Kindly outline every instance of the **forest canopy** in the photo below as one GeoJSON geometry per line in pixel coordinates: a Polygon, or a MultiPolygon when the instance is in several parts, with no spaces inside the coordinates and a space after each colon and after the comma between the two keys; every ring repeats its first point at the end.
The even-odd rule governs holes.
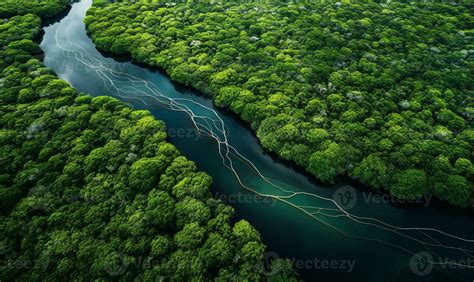
{"type": "Polygon", "coordinates": [[[164,123],[155,119],[148,111],[135,111],[115,98],[82,96],[66,82],[60,79],[36,58],[41,52],[35,40],[40,30],[40,19],[37,15],[28,14],[5,19],[0,24],[0,176],[0,281],[63,281],[74,280],[97,281],[160,281],[164,279],[176,281],[208,281],[212,280],[233,281],[244,279],[255,281],[268,277],[283,280],[297,280],[288,260],[276,261],[280,271],[273,271],[271,277],[265,272],[263,257],[265,247],[258,232],[245,220],[235,221],[233,208],[212,197],[210,190],[212,179],[208,174],[198,171],[195,164],[181,155],[177,149],[168,142],[164,123]]]}
{"type": "Polygon", "coordinates": [[[69,3],[76,0],[2,0],[0,3],[0,18],[7,18],[16,15],[22,15],[30,13],[35,14],[43,18],[50,18],[58,14],[62,11],[67,7],[69,3]]]}
{"type": "Polygon", "coordinates": [[[264,147],[301,166],[322,181],[333,182],[338,175],[347,175],[375,189],[386,190],[397,197],[418,197],[429,192],[453,205],[474,206],[472,151],[474,145],[473,34],[474,16],[467,5],[452,3],[353,2],[319,3],[311,1],[288,3],[256,3],[214,2],[164,3],[95,1],[85,20],[87,28],[98,48],[118,54],[130,53],[136,61],[166,70],[172,79],[211,95],[218,106],[230,109],[251,125],[264,147]]]}

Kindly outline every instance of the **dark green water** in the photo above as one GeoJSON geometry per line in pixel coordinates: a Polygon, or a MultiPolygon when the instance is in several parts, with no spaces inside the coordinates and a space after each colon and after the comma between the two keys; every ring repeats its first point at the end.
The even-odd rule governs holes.
{"type": "Polygon", "coordinates": [[[95,96],[104,95],[116,97],[130,104],[135,108],[148,110],[167,124],[169,139],[181,152],[214,178],[213,193],[235,208],[237,219],[244,218],[253,224],[260,232],[268,248],[265,259],[269,261],[278,256],[294,259],[295,267],[307,281],[473,281],[474,269],[460,268],[467,264],[474,267],[474,252],[464,252],[458,248],[474,250],[474,242],[458,238],[474,239],[474,218],[465,211],[444,207],[427,198],[416,205],[402,205],[393,199],[381,198],[360,187],[353,188],[342,182],[332,186],[325,186],[310,180],[303,174],[267,155],[249,130],[235,118],[214,108],[210,100],[172,83],[167,76],[129,62],[121,62],[99,53],[86,33],[83,19],[92,0],[84,0],[72,6],[67,16],[44,28],[45,33],[41,45],[45,54],[44,63],[79,90],[95,96]],[[319,210],[308,207],[337,208],[332,199],[352,215],[375,218],[392,226],[386,225],[374,220],[343,216],[337,211],[319,210]],[[203,130],[205,125],[220,141],[228,140],[219,146],[215,139],[198,134],[196,123],[203,130]],[[437,231],[422,229],[399,230],[395,234],[393,226],[435,228],[455,236],[448,236],[437,231]],[[248,161],[242,162],[234,154],[227,154],[227,144],[232,146],[248,161]],[[307,193],[285,198],[274,197],[292,195],[280,189],[307,193]],[[434,266],[419,259],[423,257],[435,262],[434,266]],[[270,196],[266,197],[259,196],[250,190],[270,196]],[[186,111],[194,113],[194,121],[186,111]],[[225,124],[225,133],[218,131],[225,124]],[[252,168],[251,164],[258,168],[259,174],[252,168]],[[174,105],[171,110],[168,104],[173,101],[174,105]],[[446,264],[447,260],[453,260],[452,264],[446,264]]]}

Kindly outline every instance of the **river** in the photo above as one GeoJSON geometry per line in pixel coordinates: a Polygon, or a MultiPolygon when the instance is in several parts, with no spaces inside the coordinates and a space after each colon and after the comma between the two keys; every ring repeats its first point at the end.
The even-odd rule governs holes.
{"type": "Polygon", "coordinates": [[[104,55],[98,51],[86,32],[83,20],[92,0],[85,0],[74,4],[67,14],[60,19],[45,26],[41,46],[44,53],[44,63],[80,91],[95,96],[105,95],[119,98],[136,109],[145,109],[167,124],[169,140],[187,157],[195,162],[200,170],[207,172],[214,178],[213,194],[235,208],[237,219],[246,219],[260,232],[268,250],[264,257],[267,262],[279,256],[291,259],[303,279],[311,281],[471,281],[474,277],[474,269],[465,268],[466,264],[474,267],[474,241],[468,239],[474,237],[474,220],[469,211],[447,207],[428,197],[419,200],[417,204],[406,204],[385,195],[375,194],[357,184],[350,185],[342,180],[331,186],[320,184],[289,164],[278,161],[263,150],[250,130],[235,117],[214,107],[211,100],[192,90],[175,84],[165,74],[130,62],[104,55]]]}

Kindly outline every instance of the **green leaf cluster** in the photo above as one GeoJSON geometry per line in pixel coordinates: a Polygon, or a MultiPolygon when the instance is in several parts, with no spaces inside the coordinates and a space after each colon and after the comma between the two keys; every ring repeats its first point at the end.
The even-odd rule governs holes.
{"type": "Polygon", "coordinates": [[[0,18],[6,18],[11,17],[17,15],[22,15],[30,13],[36,14],[42,18],[50,18],[55,16],[65,9],[73,0],[2,0],[0,3],[0,18]]]}

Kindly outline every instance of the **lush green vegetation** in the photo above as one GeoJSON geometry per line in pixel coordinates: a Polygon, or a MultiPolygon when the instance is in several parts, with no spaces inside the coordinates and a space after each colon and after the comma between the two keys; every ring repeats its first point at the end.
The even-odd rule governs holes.
{"type": "Polygon", "coordinates": [[[16,15],[23,15],[28,13],[32,13],[37,15],[43,18],[49,18],[54,16],[58,14],[67,7],[68,4],[74,0],[2,0],[0,3],[0,18],[7,18],[16,15]]]}
{"type": "MultiPolygon", "coordinates": [[[[206,281],[216,278],[226,281],[259,280],[263,279],[263,255],[265,248],[257,231],[246,221],[233,222],[233,209],[210,196],[210,187],[212,180],[207,174],[197,171],[195,164],[182,156],[174,146],[166,142],[165,125],[151,116],[148,111],[135,111],[114,98],[81,96],[66,82],[59,79],[35,57],[41,52],[34,40],[40,30],[40,17],[31,14],[9,18],[0,24],[0,109],[0,253],[0,281],[55,281],[84,280],[159,281],[163,278],[179,281],[206,281]]],[[[289,261],[280,260],[275,264],[280,271],[272,272],[276,279],[289,280],[295,277],[289,261]]]]}
{"type": "Polygon", "coordinates": [[[296,162],[323,181],[331,182],[339,175],[348,175],[376,189],[385,189],[400,197],[417,197],[428,192],[455,205],[466,206],[474,204],[472,150],[474,145],[473,60],[473,17],[467,6],[444,3],[338,3],[265,4],[207,3],[108,3],[102,0],[96,0],[86,19],[87,28],[99,48],[119,54],[131,53],[134,59],[166,70],[174,80],[194,87],[212,96],[218,106],[229,108],[251,124],[264,147],[279,154],[282,158],[296,162]]]}

